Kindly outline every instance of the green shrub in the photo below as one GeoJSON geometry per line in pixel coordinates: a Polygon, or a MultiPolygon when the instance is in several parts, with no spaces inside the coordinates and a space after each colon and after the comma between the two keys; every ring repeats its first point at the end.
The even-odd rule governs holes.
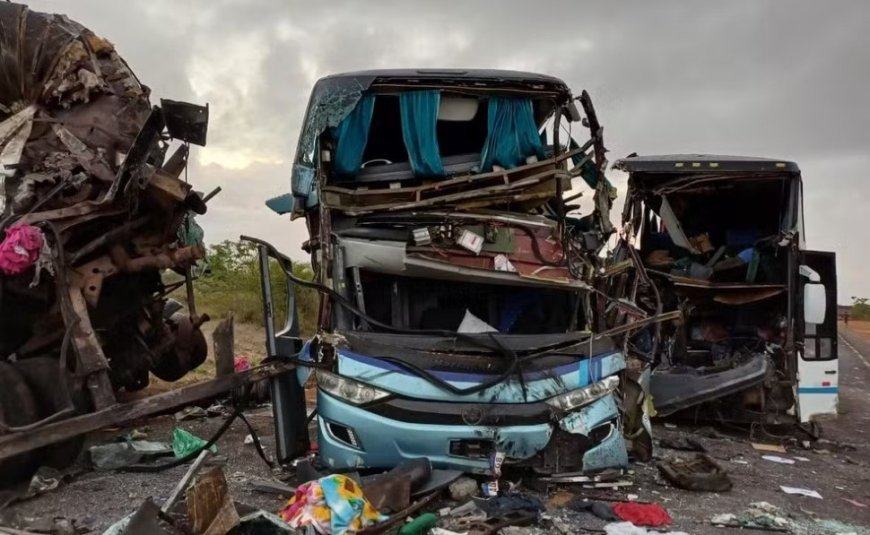
{"type": "Polygon", "coordinates": [[[868,298],[861,298],[852,296],[853,302],[850,313],[851,319],[862,320],[870,320],[870,304],[868,304],[868,298]]]}
{"type": "MultiPolygon", "coordinates": [[[[208,271],[193,282],[198,311],[207,313],[214,317],[220,317],[232,313],[237,321],[258,324],[263,322],[263,305],[256,246],[248,242],[225,241],[208,247],[208,271]]],[[[296,286],[296,300],[300,323],[300,330],[303,337],[309,337],[315,332],[319,295],[313,290],[296,286]]],[[[270,260],[270,270],[274,299],[276,306],[276,325],[279,330],[286,320],[286,301],[287,281],[281,268],[275,260],[270,260]]],[[[300,279],[313,280],[314,273],[309,262],[295,262],[292,267],[293,274],[300,279]]]]}

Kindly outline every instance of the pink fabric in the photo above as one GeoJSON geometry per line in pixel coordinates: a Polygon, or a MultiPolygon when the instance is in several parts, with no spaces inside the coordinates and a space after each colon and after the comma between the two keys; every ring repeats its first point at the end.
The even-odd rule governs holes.
{"type": "Polygon", "coordinates": [[[243,356],[236,356],[234,359],[234,370],[236,373],[245,371],[251,369],[251,364],[248,358],[243,356]]]}
{"type": "Polygon", "coordinates": [[[0,272],[9,275],[15,275],[23,272],[35,263],[39,256],[43,243],[43,235],[40,229],[30,225],[15,225],[6,230],[6,236],[0,244],[0,272]]]}

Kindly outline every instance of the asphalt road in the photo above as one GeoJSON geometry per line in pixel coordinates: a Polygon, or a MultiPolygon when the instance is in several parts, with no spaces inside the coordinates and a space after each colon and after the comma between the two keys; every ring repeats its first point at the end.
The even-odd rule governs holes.
{"type": "MultiPolygon", "coordinates": [[[[750,431],[715,427],[728,435],[723,438],[710,438],[697,433],[699,428],[681,424],[676,429],[656,424],[654,434],[658,438],[692,434],[728,472],[734,484],[733,490],[725,493],[695,493],[672,488],[660,479],[654,463],[634,464],[636,486],[608,495],[618,499],[626,499],[628,494],[663,505],[675,520],[672,528],[695,534],[724,534],[728,531],[710,525],[710,518],[717,513],[741,513],[750,503],[762,501],[771,503],[801,522],[812,523],[814,519],[834,519],[870,529],[870,366],[870,341],[841,326],[840,361],[840,414],[821,423],[825,439],[852,445],[845,447],[826,442],[807,451],[800,444],[801,434],[771,436],[757,428],[750,431]],[[809,459],[791,464],[780,464],[762,459],[762,453],[751,448],[751,441],[783,444],[788,451],[783,457],[809,459]],[[780,490],[781,485],[817,490],[824,499],[787,495],[780,490]],[[861,508],[848,500],[868,505],[861,508]]],[[[0,525],[17,525],[24,529],[59,518],[75,519],[77,524],[98,532],[133,510],[149,495],[162,504],[187,467],[178,467],[154,474],[99,472],[88,471],[58,489],[0,511],[0,525]]],[[[234,500],[273,511],[285,502],[280,498],[251,491],[249,484],[250,479],[272,476],[270,471],[244,441],[247,430],[237,421],[218,444],[219,452],[228,458],[224,468],[234,500]]],[[[269,409],[259,409],[249,417],[262,438],[267,451],[275,452],[271,417],[269,409]]],[[[149,439],[168,441],[177,422],[170,415],[139,423],[140,428],[147,426],[149,439]]],[[[209,418],[180,424],[204,438],[221,426],[222,418],[209,418]]],[[[656,448],[657,460],[693,456],[686,452],[656,448]]],[[[93,443],[101,443],[121,434],[126,430],[103,431],[88,438],[93,443]]],[[[574,525],[599,528],[604,524],[585,516],[573,519],[574,525]]],[[[559,515],[557,500],[551,496],[551,512],[559,515]]],[[[563,493],[583,493],[582,489],[565,488],[563,493]]]]}

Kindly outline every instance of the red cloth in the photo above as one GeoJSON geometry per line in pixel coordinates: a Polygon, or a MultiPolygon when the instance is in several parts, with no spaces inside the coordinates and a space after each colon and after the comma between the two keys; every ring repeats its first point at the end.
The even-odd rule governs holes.
{"type": "Polygon", "coordinates": [[[251,369],[251,365],[250,361],[247,357],[241,356],[234,356],[234,371],[237,373],[245,371],[251,369]]]}
{"type": "Polygon", "coordinates": [[[621,502],[613,504],[612,508],[615,514],[621,519],[625,521],[629,521],[638,526],[660,527],[672,524],[672,519],[666,510],[657,504],[648,504],[628,502],[624,503],[621,502]]]}
{"type": "Polygon", "coordinates": [[[43,244],[43,236],[41,230],[31,225],[16,225],[7,229],[5,237],[0,245],[0,272],[9,275],[16,275],[23,272],[36,262],[43,244]]]}

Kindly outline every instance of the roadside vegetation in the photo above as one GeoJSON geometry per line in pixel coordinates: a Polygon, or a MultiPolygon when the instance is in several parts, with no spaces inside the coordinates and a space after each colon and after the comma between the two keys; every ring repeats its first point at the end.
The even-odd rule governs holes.
{"type": "MultiPolygon", "coordinates": [[[[237,322],[263,324],[263,307],[256,247],[250,243],[237,241],[225,241],[208,247],[208,269],[194,283],[195,294],[198,311],[207,313],[215,319],[232,314],[237,322]]],[[[318,301],[316,293],[310,289],[297,287],[296,292],[297,307],[300,318],[300,328],[303,338],[314,334],[318,301]]],[[[276,325],[279,330],[286,320],[286,301],[287,281],[277,261],[271,260],[270,270],[276,308],[276,325]]],[[[314,274],[309,262],[298,262],[293,265],[293,274],[302,279],[311,280],[314,274]]],[[[182,287],[176,297],[184,299],[182,287]]]]}
{"type": "Polygon", "coordinates": [[[850,313],[851,319],[870,321],[870,299],[862,297],[857,297],[853,296],[852,298],[853,302],[850,313]]]}

